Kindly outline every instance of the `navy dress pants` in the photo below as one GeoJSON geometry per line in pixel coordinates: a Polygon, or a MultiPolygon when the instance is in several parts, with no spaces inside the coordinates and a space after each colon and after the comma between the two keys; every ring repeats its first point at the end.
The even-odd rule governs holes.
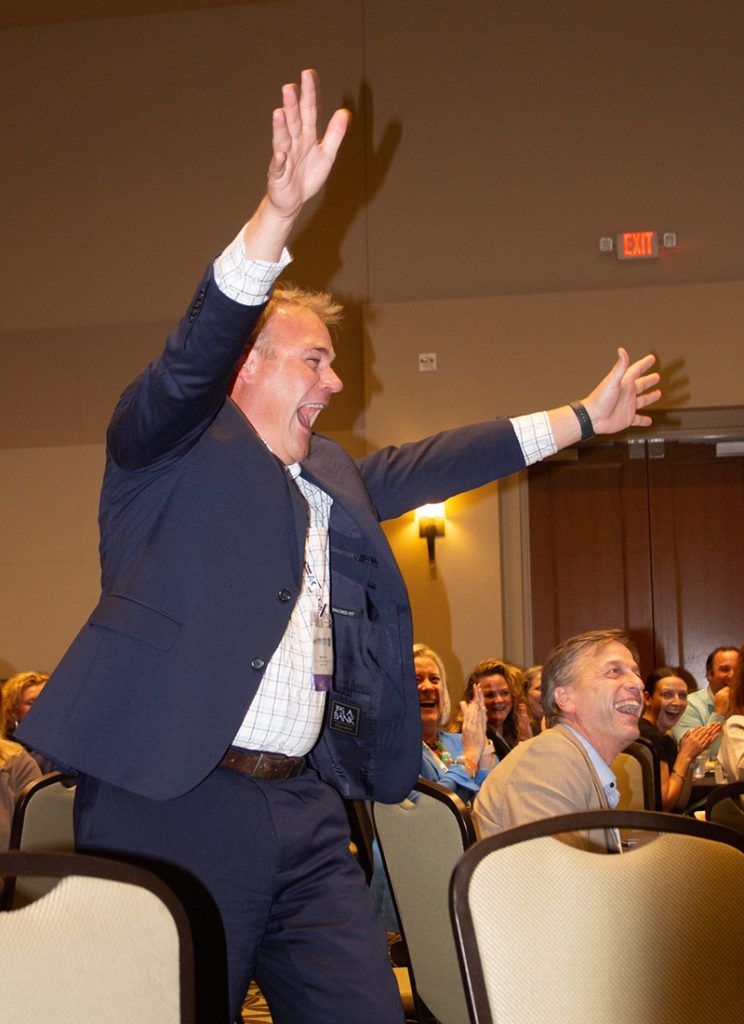
{"type": "Polygon", "coordinates": [[[252,977],[263,991],[276,1024],[401,1024],[403,1013],[397,987],[388,959],[384,930],[375,915],[363,872],[349,851],[349,825],[340,796],[310,769],[291,780],[259,780],[219,767],[196,788],[179,798],[162,801],[148,799],[83,775],[76,790],[75,819],[77,849],[134,857],[166,865],[174,865],[194,875],[209,891],[222,916],[228,961],[230,1020],[235,1020],[252,977]]]}

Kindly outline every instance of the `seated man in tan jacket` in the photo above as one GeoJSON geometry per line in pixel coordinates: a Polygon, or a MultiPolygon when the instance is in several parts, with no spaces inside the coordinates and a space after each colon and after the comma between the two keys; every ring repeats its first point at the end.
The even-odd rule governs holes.
{"type": "MultiPolygon", "coordinates": [[[[542,694],[548,729],[533,738],[522,742],[495,767],[483,784],[473,809],[481,837],[535,820],[572,812],[615,807],[619,798],[615,778],[609,766],[617,754],[639,736],[638,721],[644,705],[637,653],[627,634],[619,630],[591,631],[566,640],[552,651],[542,670],[542,694]]],[[[614,829],[606,832],[577,835],[574,842],[588,849],[617,850],[619,844],[614,829]]]]}

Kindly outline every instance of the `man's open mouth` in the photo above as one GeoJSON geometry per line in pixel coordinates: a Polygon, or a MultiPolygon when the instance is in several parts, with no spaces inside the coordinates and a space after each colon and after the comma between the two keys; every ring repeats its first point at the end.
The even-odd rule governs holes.
{"type": "Polygon", "coordinates": [[[306,429],[311,430],[315,421],[320,413],[325,407],[322,403],[309,403],[299,407],[297,411],[297,416],[300,422],[306,429]]]}

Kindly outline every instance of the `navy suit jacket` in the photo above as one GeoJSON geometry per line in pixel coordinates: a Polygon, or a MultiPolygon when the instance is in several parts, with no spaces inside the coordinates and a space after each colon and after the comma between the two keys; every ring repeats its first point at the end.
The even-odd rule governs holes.
{"type": "MultiPolygon", "coordinates": [[[[246,340],[263,307],[240,306],[220,292],[209,269],[188,312],[166,343],[165,351],[126,389],[116,408],[107,434],[107,460],[100,505],[102,597],[19,730],[19,738],[58,763],[151,798],[173,798],[196,786],[217,765],[236,734],[268,663],[283,634],[301,585],[307,510],[299,490],[226,393],[246,340]]],[[[329,529],[335,670],[322,733],[310,759],[321,775],[345,797],[397,801],[409,793],[420,768],[421,737],[417,690],[412,660],[412,628],[406,588],[379,523],[427,502],[438,501],[524,467],[523,457],[510,422],[497,420],[443,433],[400,448],[386,448],[356,462],[331,440],[316,435],[301,472],[333,497],[329,529]]]]}

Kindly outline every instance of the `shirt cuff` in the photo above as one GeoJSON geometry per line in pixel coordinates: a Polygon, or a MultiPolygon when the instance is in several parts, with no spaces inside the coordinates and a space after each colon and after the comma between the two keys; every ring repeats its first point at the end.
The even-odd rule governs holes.
{"type": "Polygon", "coordinates": [[[530,465],[556,453],[557,449],[547,412],[541,412],[513,418],[509,419],[514,429],[524,457],[526,466],[530,465]]]}
{"type": "Polygon", "coordinates": [[[293,259],[285,247],[278,263],[247,259],[243,248],[242,229],[238,235],[214,261],[215,280],[220,290],[229,298],[243,305],[260,305],[266,301],[276,280],[281,272],[293,259]]]}

